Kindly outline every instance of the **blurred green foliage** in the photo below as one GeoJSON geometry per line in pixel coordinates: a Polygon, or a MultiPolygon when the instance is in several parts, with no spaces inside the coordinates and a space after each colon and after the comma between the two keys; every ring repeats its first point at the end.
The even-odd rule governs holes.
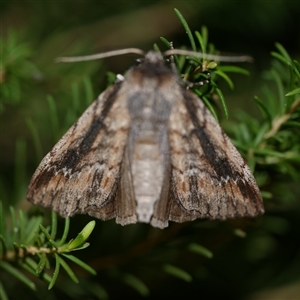
{"type": "MultiPolygon", "coordinates": [[[[139,299],[146,296],[150,299],[172,298],[285,299],[296,299],[300,293],[300,186],[300,171],[299,50],[299,26],[300,4],[296,1],[246,1],[242,3],[225,1],[96,1],[92,2],[36,1],[3,1],[1,9],[1,60],[0,69],[1,91],[1,169],[0,188],[3,207],[0,213],[0,226],[2,235],[7,229],[12,234],[11,241],[18,242],[13,237],[13,230],[31,224],[32,230],[49,242],[49,238],[37,224],[54,224],[46,211],[43,218],[31,209],[25,198],[27,185],[36,167],[42,158],[104,88],[107,84],[106,71],[123,72],[132,64],[134,58],[111,58],[107,60],[73,64],[54,64],[53,60],[56,56],[101,52],[118,47],[139,47],[148,50],[156,43],[163,49],[163,44],[159,42],[160,35],[173,42],[176,47],[191,44],[173,9],[177,7],[192,29],[199,30],[206,25],[210,35],[210,40],[219,50],[235,53],[248,53],[256,59],[251,66],[242,65],[250,70],[250,77],[234,75],[235,92],[227,88],[231,81],[219,79],[216,83],[222,90],[229,108],[229,121],[222,121],[220,95],[215,91],[207,99],[236,145],[254,171],[265,201],[266,215],[252,220],[244,219],[215,222],[203,220],[180,224],[172,224],[165,230],[154,229],[145,223],[121,227],[113,221],[103,222],[96,220],[96,226],[89,239],[90,247],[76,253],[77,257],[98,272],[94,277],[75,264],[69,265],[80,282],[76,285],[70,278],[70,272],[60,272],[54,287],[48,292],[48,284],[32,276],[16,263],[1,262],[0,274],[1,278],[0,297],[12,299],[118,299],[123,296],[139,299]],[[8,206],[12,204],[19,213],[15,220],[8,206]],[[24,284],[17,279],[10,266],[24,279],[24,284]],[[32,282],[37,290],[31,290],[32,282]]],[[[76,236],[91,219],[85,215],[72,218],[69,237],[76,236]]],[[[39,260],[42,266],[51,266],[51,275],[55,270],[55,265],[64,265],[57,256],[48,263],[44,256],[39,260]]],[[[27,241],[34,238],[31,231],[21,231],[24,237],[14,249],[18,250],[27,236],[27,241]]],[[[58,218],[57,236],[65,236],[64,220],[58,218]]],[[[220,76],[228,71],[222,64],[215,71],[220,76]]]]}

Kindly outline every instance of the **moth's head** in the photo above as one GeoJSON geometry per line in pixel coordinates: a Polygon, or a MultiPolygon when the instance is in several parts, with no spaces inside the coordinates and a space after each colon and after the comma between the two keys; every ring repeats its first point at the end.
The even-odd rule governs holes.
{"type": "Polygon", "coordinates": [[[145,56],[144,61],[152,63],[156,63],[164,61],[163,60],[163,56],[161,52],[155,51],[149,51],[145,56]]]}
{"type": "Polygon", "coordinates": [[[164,63],[166,62],[162,53],[157,51],[151,50],[144,55],[144,57],[136,60],[137,64],[130,69],[131,74],[134,74],[134,76],[138,76],[141,78],[155,78],[155,77],[159,80],[163,80],[164,76],[166,80],[168,78],[170,78],[166,75],[170,75],[174,76],[174,70],[164,63]]]}
{"type": "Polygon", "coordinates": [[[147,52],[143,57],[136,60],[138,69],[149,69],[162,67],[165,65],[164,61],[164,57],[162,53],[158,51],[150,50],[152,51],[147,52]]]}

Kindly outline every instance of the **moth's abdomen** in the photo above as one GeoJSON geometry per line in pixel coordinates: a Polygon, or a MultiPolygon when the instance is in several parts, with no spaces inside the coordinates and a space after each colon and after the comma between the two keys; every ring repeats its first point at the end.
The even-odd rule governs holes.
{"type": "MultiPolygon", "coordinates": [[[[128,109],[131,116],[131,128],[129,134],[127,152],[128,150],[129,163],[133,193],[136,204],[136,213],[139,222],[151,222],[157,203],[161,201],[162,197],[168,197],[167,193],[164,193],[164,187],[166,179],[170,177],[170,169],[168,131],[168,124],[169,116],[172,106],[170,99],[167,99],[159,87],[160,83],[156,77],[143,81],[142,86],[137,86],[135,92],[128,98],[128,109]]],[[[131,74],[131,80],[135,81],[139,81],[139,72],[131,74]]]]}
{"type": "Polygon", "coordinates": [[[162,153],[158,143],[152,138],[143,137],[135,141],[132,158],[132,174],[134,193],[137,204],[137,214],[139,222],[145,222],[149,223],[153,213],[155,203],[159,200],[162,188],[163,181],[165,176],[164,171],[164,165],[162,153]]]}

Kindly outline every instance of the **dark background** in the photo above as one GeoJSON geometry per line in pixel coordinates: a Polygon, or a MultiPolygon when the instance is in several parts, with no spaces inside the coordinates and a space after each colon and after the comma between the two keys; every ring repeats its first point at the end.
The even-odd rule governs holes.
{"type": "MultiPolygon", "coordinates": [[[[263,70],[270,68],[270,52],[275,50],[274,43],[279,41],[293,58],[299,59],[300,49],[300,1],[1,1],[1,36],[5,40],[13,30],[17,34],[19,43],[27,43],[32,51],[28,59],[36,66],[35,70],[20,83],[20,97],[17,104],[7,101],[1,115],[1,197],[6,207],[10,204],[28,211],[30,205],[25,201],[26,187],[32,174],[43,155],[47,153],[64,132],[77,119],[68,114],[75,85],[79,87],[78,95],[82,97],[76,113],[78,117],[92,99],[86,99],[82,81],[87,78],[92,82],[94,99],[107,85],[106,70],[123,73],[134,62],[135,56],[116,57],[98,61],[68,65],[58,65],[53,62],[55,57],[63,55],[85,55],[125,47],[137,47],[147,50],[157,43],[164,48],[159,41],[160,35],[174,42],[175,46],[190,45],[185,32],[173,9],[178,8],[188,22],[191,29],[200,31],[203,24],[209,29],[209,39],[221,52],[233,54],[248,54],[254,57],[254,63],[245,67],[252,72],[250,77],[234,76],[235,90],[231,91],[224,85],[223,91],[228,102],[230,118],[234,119],[238,110],[245,108],[255,115],[257,111],[253,99],[254,95],[260,94],[263,78],[263,70]],[[49,125],[49,107],[46,100],[48,95],[52,95],[56,103],[59,119],[59,131],[54,137],[49,125]],[[16,165],[16,144],[20,139],[27,145],[21,180],[16,165]],[[40,154],[36,151],[28,125],[28,118],[33,121],[40,135],[41,145],[40,154]]],[[[278,211],[267,211],[266,215],[255,220],[241,220],[222,222],[197,221],[184,224],[173,224],[163,231],[141,224],[122,227],[112,221],[106,222],[99,221],[90,239],[91,247],[78,253],[79,257],[96,269],[99,274],[95,277],[89,276],[79,268],[73,267],[80,278],[79,286],[72,284],[62,271],[54,291],[48,292],[43,282],[39,286],[39,291],[35,294],[18,282],[18,289],[13,289],[15,282],[12,277],[9,289],[12,299],[61,299],[95,299],[89,292],[102,288],[112,300],[124,297],[134,299],[143,298],[127,279],[132,275],[144,282],[150,291],[149,299],[166,299],[180,297],[188,299],[300,299],[300,271],[299,205],[278,211]],[[166,264],[174,265],[191,274],[193,280],[189,283],[163,271],[166,264]],[[190,243],[198,243],[213,251],[214,258],[209,259],[187,250],[190,243]],[[240,238],[233,234],[237,228],[247,232],[247,238],[240,238]]],[[[90,218],[83,216],[72,218],[70,237],[76,235],[90,218]]]]}

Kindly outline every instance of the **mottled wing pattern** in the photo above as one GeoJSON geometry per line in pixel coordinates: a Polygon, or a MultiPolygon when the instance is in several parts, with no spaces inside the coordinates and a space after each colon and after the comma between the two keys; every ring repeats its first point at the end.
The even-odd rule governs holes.
{"type": "Polygon", "coordinates": [[[30,183],[27,198],[32,202],[52,209],[65,217],[79,213],[88,214],[104,220],[116,217],[116,222],[124,225],[138,222],[149,222],[156,227],[163,228],[168,226],[168,221],[183,222],[198,218],[223,219],[235,217],[255,216],[264,212],[262,199],[254,178],[245,162],[209,111],[197,96],[181,87],[177,75],[164,65],[162,57],[158,52],[149,52],[142,64],[128,72],[123,82],[114,85],[103,92],[45,157],[36,171],[30,183]]]}
{"type": "Polygon", "coordinates": [[[198,218],[220,219],[258,215],[264,212],[261,195],[254,178],[245,162],[215,119],[199,98],[189,91],[183,90],[180,96],[175,99],[176,107],[170,116],[169,129],[170,149],[172,174],[169,207],[169,220],[180,222],[191,220],[198,218]]]}
{"type": "MultiPolygon", "coordinates": [[[[130,118],[127,112],[124,92],[121,83],[113,86],[104,91],[87,109],[78,120],[44,158],[32,178],[29,187],[27,199],[34,203],[46,207],[50,207],[64,217],[71,216],[78,213],[86,213],[104,220],[117,216],[116,203],[118,186],[120,178],[124,149],[126,145],[130,118]],[[119,122],[114,122],[117,115],[119,122]]],[[[126,213],[135,214],[135,212],[126,213]]]]}

